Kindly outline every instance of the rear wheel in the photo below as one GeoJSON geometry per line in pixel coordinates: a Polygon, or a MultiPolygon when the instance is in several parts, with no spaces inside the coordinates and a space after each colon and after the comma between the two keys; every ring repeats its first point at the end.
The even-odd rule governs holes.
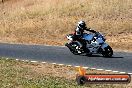
{"type": "Polygon", "coordinates": [[[113,51],[111,47],[109,46],[107,46],[102,53],[103,56],[106,57],[112,57],[113,53],[113,51]]]}

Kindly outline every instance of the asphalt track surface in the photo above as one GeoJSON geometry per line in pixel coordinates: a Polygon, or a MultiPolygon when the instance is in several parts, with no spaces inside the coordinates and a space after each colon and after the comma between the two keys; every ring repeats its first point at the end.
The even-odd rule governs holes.
{"type": "Polygon", "coordinates": [[[69,50],[67,47],[49,46],[39,45],[28,45],[16,44],[12,44],[0,43],[0,56],[3,57],[9,57],[17,59],[28,60],[42,61],[52,63],[64,64],[69,65],[77,66],[79,65],[88,67],[93,68],[104,69],[118,71],[123,71],[129,73],[131,73],[132,71],[132,53],[120,52],[114,52],[114,54],[112,58],[105,58],[101,56],[103,55],[94,55],[91,57],[89,57],[84,55],[78,56],[80,55],[73,55],[69,50]]]}

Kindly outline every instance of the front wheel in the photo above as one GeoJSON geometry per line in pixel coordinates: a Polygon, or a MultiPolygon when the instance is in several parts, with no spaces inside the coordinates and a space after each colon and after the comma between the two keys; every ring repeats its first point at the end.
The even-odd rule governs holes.
{"type": "Polygon", "coordinates": [[[65,46],[67,46],[71,52],[75,55],[79,55],[80,53],[79,54],[76,48],[78,46],[76,42],[72,42],[71,44],[66,43],[65,46]]]}
{"type": "Polygon", "coordinates": [[[110,46],[106,46],[108,47],[104,48],[104,52],[103,50],[102,55],[105,57],[112,57],[113,53],[113,51],[111,47],[110,46]]]}
{"type": "Polygon", "coordinates": [[[71,49],[69,48],[71,52],[75,55],[79,55],[78,51],[75,49],[71,49]]]}

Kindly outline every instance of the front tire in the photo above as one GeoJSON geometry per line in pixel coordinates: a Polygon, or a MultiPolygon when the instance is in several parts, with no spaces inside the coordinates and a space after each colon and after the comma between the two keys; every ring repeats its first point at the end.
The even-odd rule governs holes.
{"type": "Polygon", "coordinates": [[[79,55],[78,51],[75,49],[71,49],[69,48],[71,52],[75,55],[79,55]]]}
{"type": "Polygon", "coordinates": [[[78,46],[76,42],[71,42],[73,43],[69,44],[68,43],[64,45],[68,47],[71,52],[75,55],[79,55],[81,54],[77,52],[79,51],[77,51],[76,46],[78,46]]]}
{"type": "Polygon", "coordinates": [[[103,50],[102,55],[105,57],[112,57],[113,53],[113,51],[111,47],[110,46],[106,46],[108,47],[104,48],[104,52],[103,50]]]}

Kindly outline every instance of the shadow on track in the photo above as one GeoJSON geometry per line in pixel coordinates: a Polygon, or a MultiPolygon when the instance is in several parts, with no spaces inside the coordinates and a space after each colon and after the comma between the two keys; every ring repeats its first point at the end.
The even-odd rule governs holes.
{"type": "Polygon", "coordinates": [[[97,57],[110,58],[125,58],[121,56],[118,57],[118,56],[106,57],[105,57],[101,55],[93,55],[89,56],[85,55],[80,55],[80,56],[93,57],[97,57]]]}
{"type": "Polygon", "coordinates": [[[114,56],[112,57],[109,58],[123,58],[125,57],[121,57],[114,56]]]}

